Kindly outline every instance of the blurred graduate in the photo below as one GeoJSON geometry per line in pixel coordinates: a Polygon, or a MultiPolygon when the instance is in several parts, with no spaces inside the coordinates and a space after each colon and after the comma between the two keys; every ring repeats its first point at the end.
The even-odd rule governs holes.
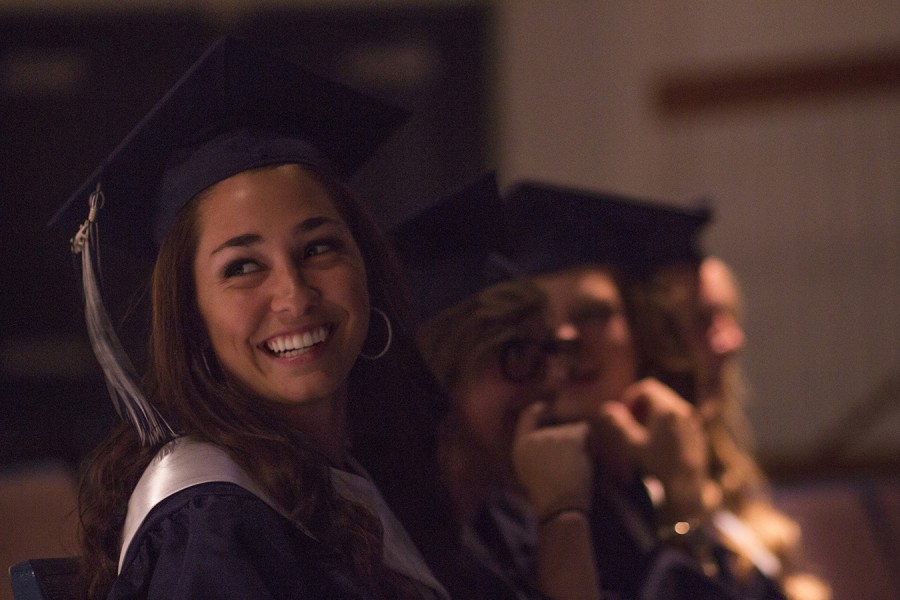
{"type": "Polygon", "coordinates": [[[505,257],[502,204],[492,172],[463,189],[423,209],[391,232],[413,294],[420,348],[426,361],[451,399],[451,407],[439,431],[441,475],[454,500],[454,514],[463,530],[463,544],[485,569],[467,597],[501,599],[600,598],[587,517],[592,491],[592,467],[587,445],[588,427],[584,422],[540,428],[541,408],[551,397],[555,378],[546,363],[553,343],[544,324],[542,293],[526,280],[517,280],[518,268],[505,257]]]}
{"type": "Polygon", "coordinates": [[[694,403],[695,371],[664,371],[647,345],[644,304],[634,298],[657,273],[671,268],[696,272],[701,258],[698,236],[710,216],[708,209],[683,209],[614,195],[528,182],[516,186],[504,201],[498,203],[482,193],[481,204],[459,202],[426,211],[395,235],[405,269],[421,302],[419,339],[425,358],[452,399],[452,409],[442,431],[442,468],[469,541],[521,597],[544,594],[556,597],[669,598],[783,598],[780,573],[762,553],[729,544],[722,531],[723,485],[716,457],[711,458],[705,419],[694,403]],[[554,544],[555,531],[566,530],[569,544],[554,544]]]}

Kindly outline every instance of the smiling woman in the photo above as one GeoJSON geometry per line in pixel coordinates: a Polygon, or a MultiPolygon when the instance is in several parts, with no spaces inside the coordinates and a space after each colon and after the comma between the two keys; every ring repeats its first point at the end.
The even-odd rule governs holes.
{"type": "MultiPolygon", "coordinates": [[[[324,188],[310,172],[295,164],[244,172],[216,184],[198,200],[198,248],[194,263],[198,304],[213,350],[227,376],[241,386],[266,399],[285,405],[301,405],[303,411],[288,411],[300,419],[320,403],[331,412],[345,380],[360,351],[367,332],[369,312],[365,265],[352,235],[324,188]]],[[[338,461],[343,450],[340,446],[331,452],[338,461]]]]}
{"type": "Polygon", "coordinates": [[[87,316],[93,344],[124,422],[94,454],[80,498],[84,575],[90,598],[306,597],[319,598],[443,598],[448,592],[432,571],[454,584],[455,539],[431,463],[436,459],[431,440],[443,401],[417,356],[407,325],[397,275],[383,239],[343,181],[402,119],[398,112],[229,39],[212,48],[167,95],[58,214],[54,223],[64,227],[84,214],[83,199],[90,197],[90,212],[73,245],[82,255],[87,316]],[[114,246],[145,242],[150,255],[152,315],[148,372],[140,386],[111,326],[93,281],[98,228],[114,246]],[[391,337],[368,342],[371,310],[391,323],[391,337]],[[366,343],[386,346],[378,361],[359,359],[366,343]]]}

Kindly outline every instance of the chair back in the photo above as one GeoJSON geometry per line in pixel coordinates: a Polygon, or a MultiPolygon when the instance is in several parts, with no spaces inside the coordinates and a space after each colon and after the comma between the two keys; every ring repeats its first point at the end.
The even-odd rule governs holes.
{"type": "Polygon", "coordinates": [[[73,556],[66,558],[47,558],[26,560],[11,566],[9,570],[14,600],[75,600],[80,596],[77,592],[78,562],[73,556]]]}
{"type": "Polygon", "coordinates": [[[73,556],[79,553],[77,540],[78,522],[77,499],[78,487],[75,473],[71,467],[59,461],[41,461],[0,466],[0,600],[12,600],[7,568],[32,557],[58,557],[73,556]]]}

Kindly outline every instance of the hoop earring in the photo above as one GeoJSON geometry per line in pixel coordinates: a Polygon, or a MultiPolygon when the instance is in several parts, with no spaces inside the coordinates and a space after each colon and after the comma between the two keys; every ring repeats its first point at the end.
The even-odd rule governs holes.
{"type": "Polygon", "coordinates": [[[385,324],[387,332],[387,339],[384,348],[376,354],[372,355],[367,355],[361,351],[360,356],[365,359],[370,360],[376,360],[384,356],[390,348],[392,344],[393,336],[392,325],[388,316],[385,312],[378,308],[374,307],[370,307],[370,310],[376,312],[383,320],[385,324]]]}

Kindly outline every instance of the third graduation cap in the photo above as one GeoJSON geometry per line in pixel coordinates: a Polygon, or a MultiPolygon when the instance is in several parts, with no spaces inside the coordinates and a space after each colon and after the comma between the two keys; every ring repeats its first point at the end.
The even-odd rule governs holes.
{"type": "Polygon", "coordinates": [[[348,178],[407,117],[406,113],[339,84],[304,71],[292,63],[232,38],[224,38],[210,48],[181,78],[55,215],[50,226],[72,236],[88,214],[88,199],[98,188],[103,193],[103,205],[97,218],[106,239],[118,246],[148,254],[151,261],[179,210],[200,190],[247,169],[280,163],[294,162],[328,168],[348,178]]]}
{"type": "Polygon", "coordinates": [[[697,262],[701,257],[698,241],[699,233],[711,218],[711,212],[707,207],[683,208],[629,198],[623,196],[531,182],[524,182],[515,186],[506,198],[506,218],[512,258],[528,274],[539,274],[587,264],[603,264],[616,266],[633,275],[640,276],[664,265],[697,262]]]}

